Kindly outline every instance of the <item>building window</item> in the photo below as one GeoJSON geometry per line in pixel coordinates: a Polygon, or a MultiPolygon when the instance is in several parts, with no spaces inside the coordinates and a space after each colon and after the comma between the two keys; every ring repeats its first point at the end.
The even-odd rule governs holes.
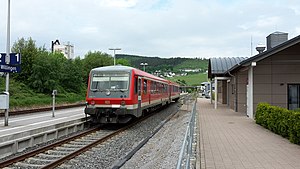
{"type": "Polygon", "coordinates": [[[300,107],[300,84],[291,84],[289,85],[288,86],[288,109],[290,110],[294,110],[300,107]]]}

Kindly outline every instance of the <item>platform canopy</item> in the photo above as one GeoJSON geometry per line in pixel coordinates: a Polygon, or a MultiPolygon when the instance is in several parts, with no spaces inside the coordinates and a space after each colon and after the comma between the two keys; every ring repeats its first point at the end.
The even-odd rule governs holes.
{"type": "Polygon", "coordinates": [[[226,76],[226,73],[234,66],[238,64],[244,60],[248,58],[246,57],[223,57],[225,58],[220,57],[218,58],[211,58],[209,59],[208,72],[208,78],[212,79],[213,78],[217,76],[222,77],[222,76],[226,76]]]}

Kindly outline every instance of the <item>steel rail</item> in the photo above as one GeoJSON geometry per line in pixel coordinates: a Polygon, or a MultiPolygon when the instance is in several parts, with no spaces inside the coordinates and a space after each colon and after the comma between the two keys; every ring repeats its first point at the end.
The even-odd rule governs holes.
{"type": "Polygon", "coordinates": [[[54,143],[47,145],[32,151],[25,154],[20,155],[11,159],[5,160],[7,161],[0,162],[0,168],[3,168],[8,166],[12,164],[17,162],[22,161],[28,158],[36,155],[40,153],[42,153],[46,151],[54,148],[61,145],[74,140],[78,138],[82,137],[99,130],[100,129],[96,127],[88,130],[82,133],[80,133],[71,137],[67,138],[64,139],[54,143]]]}
{"type": "Polygon", "coordinates": [[[124,131],[128,129],[145,120],[153,115],[154,114],[150,114],[146,116],[124,127],[120,129],[119,129],[113,133],[106,136],[100,139],[95,141],[88,145],[84,146],[84,147],[69,154],[49,164],[41,168],[43,169],[52,169],[59,166],[60,165],[69,160],[72,159],[77,156],[100,144],[115,136],[124,131]]]}
{"type": "MultiPolygon", "coordinates": [[[[130,124],[100,139],[95,141],[90,144],[71,153],[65,156],[42,167],[43,168],[54,168],[73,158],[94,147],[99,144],[104,142],[113,137],[139,123],[145,120],[155,114],[155,113],[151,113],[146,116],[145,116],[130,124]]],[[[5,161],[1,162],[0,163],[0,168],[3,168],[18,162],[22,161],[38,154],[42,153],[69,142],[82,137],[99,130],[99,128],[94,128],[84,132],[76,135],[69,138],[64,139],[55,143],[42,147],[27,153],[5,161]]],[[[156,113],[158,112],[163,108],[158,108],[160,109],[157,109],[156,113]]]]}
{"type": "Polygon", "coordinates": [[[177,110],[176,112],[170,115],[165,119],[167,120],[162,121],[156,129],[147,137],[138,144],[133,150],[128,153],[117,162],[110,168],[114,169],[118,169],[122,167],[133,155],[149,141],[162,127],[176,115],[179,111],[177,110]]]}

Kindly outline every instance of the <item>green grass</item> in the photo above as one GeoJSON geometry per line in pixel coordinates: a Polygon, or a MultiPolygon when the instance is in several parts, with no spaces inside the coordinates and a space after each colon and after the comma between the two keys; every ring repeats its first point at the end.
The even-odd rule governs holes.
{"type": "MultiPolygon", "coordinates": [[[[10,109],[13,109],[26,108],[48,106],[52,105],[52,97],[51,93],[47,94],[37,93],[30,89],[29,87],[22,83],[16,81],[12,79],[10,79],[9,91],[10,95],[10,109]]],[[[61,104],[72,103],[81,102],[85,100],[85,92],[79,93],[80,94],[63,92],[58,91],[58,95],[56,97],[56,104],[61,104]]],[[[4,78],[0,78],[0,92],[4,91],[5,89],[5,80],[4,78]]]]}
{"type": "Polygon", "coordinates": [[[168,79],[175,82],[179,80],[181,81],[184,80],[188,86],[198,86],[203,82],[207,81],[208,80],[207,77],[207,73],[199,73],[197,74],[192,74],[185,76],[176,76],[172,78],[170,78],[168,79]]]}

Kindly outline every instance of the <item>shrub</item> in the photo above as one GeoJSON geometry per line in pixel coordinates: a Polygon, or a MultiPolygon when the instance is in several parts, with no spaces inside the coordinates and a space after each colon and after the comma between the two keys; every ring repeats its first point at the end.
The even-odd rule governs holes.
{"type": "Polygon", "coordinates": [[[256,123],[284,137],[289,139],[292,142],[296,144],[300,144],[300,112],[296,111],[288,110],[287,109],[269,105],[270,104],[264,103],[260,103],[257,108],[255,117],[256,123]]]}

